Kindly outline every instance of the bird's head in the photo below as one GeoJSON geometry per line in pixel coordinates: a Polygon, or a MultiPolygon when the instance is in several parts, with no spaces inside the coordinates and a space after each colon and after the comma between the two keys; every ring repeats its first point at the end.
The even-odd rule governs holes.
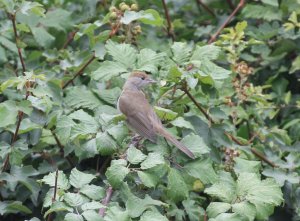
{"type": "Polygon", "coordinates": [[[131,89],[136,89],[140,90],[150,84],[155,83],[156,83],[156,81],[150,78],[149,75],[142,71],[134,71],[129,77],[126,82],[126,87],[129,87],[131,89]]]}

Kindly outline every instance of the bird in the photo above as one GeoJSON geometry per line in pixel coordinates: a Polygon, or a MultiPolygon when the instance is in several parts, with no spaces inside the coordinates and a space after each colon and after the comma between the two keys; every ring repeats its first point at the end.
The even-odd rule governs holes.
{"type": "Polygon", "coordinates": [[[140,135],[154,143],[158,143],[157,142],[158,135],[163,137],[178,148],[184,153],[191,158],[195,159],[194,155],[184,144],[179,141],[165,129],[161,121],[148,101],[142,89],[151,84],[156,83],[156,81],[149,77],[148,73],[141,71],[133,71],[128,78],[125,83],[122,91],[118,100],[117,107],[121,113],[126,116],[126,121],[130,128],[132,129],[140,135]]]}

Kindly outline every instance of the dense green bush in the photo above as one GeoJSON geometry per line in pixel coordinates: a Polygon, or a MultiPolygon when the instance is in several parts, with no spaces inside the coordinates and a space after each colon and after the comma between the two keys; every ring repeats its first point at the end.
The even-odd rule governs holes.
{"type": "Polygon", "coordinates": [[[282,0],[240,1],[236,0],[158,1],[54,0],[26,1],[0,0],[0,166],[0,220],[11,220],[124,221],[131,220],[154,221],[181,220],[202,221],[279,220],[300,220],[300,190],[299,186],[300,156],[300,103],[299,98],[300,54],[300,0],[282,0]],[[136,141],[116,106],[124,82],[132,70],[142,70],[150,73],[159,82],[145,91],[155,110],[167,129],[181,140],[196,156],[195,160],[190,159],[162,139],[156,145],[146,140],[136,141]],[[233,18],[225,21],[234,10],[233,18]]]}

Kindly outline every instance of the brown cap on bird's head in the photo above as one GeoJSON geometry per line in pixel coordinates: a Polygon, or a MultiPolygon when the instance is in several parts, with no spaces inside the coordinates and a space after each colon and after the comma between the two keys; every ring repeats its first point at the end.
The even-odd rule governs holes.
{"type": "Polygon", "coordinates": [[[149,76],[146,72],[142,71],[133,71],[130,75],[129,77],[134,77],[145,78],[143,79],[149,78],[149,76]]]}

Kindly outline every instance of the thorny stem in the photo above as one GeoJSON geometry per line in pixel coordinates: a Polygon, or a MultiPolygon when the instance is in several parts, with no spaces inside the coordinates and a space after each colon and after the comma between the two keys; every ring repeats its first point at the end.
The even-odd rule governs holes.
{"type": "Polygon", "coordinates": [[[213,43],[216,39],[217,37],[226,26],[231,20],[240,9],[244,6],[245,2],[245,0],[240,0],[239,4],[238,5],[234,10],[228,17],[224,22],[219,28],[216,32],[216,33],[212,35],[212,36],[208,42],[208,44],[209,44],[213,43]]]}
{"type": "Polygon", "coordinates": [[[167,21],[167,31],[169,38],[170,36],[173,42],[175,41],[175,37],[172,26],[171,21],[170,14],[169,16],[169,11],[166,4],[165,0],[162,0],[162,4],[164,9],[165,16],[167,21]]]}

